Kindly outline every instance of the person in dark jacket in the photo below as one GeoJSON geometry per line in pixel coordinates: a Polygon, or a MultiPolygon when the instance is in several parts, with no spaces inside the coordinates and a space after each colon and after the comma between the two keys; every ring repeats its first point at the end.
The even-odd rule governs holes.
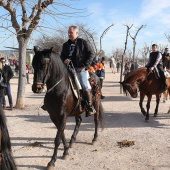
{"type": "MultiPolygon", "coordinates": [[[[6,83],[7,87],[5,87],[5,92],[8,97],[9,105],[10,105],[10,109],[13,110],[13,102],[11,93],[10,80],[13,76],[13,72],[10,66],[6,64],[5,63],[5,58],[2,57],[0,60],[1,60],[4,74],[5,74],[6,79],[6,83]]],[[[3,108],[6,108],[6,103],[5,96],[3,96],[2,105],[3,103],[3,108]]]]}
{"type": "Polygon", "coordinates": [[[148,70],[153,71],[155,67],[156,68],[157,67],[159,71],[161,79],[163,85],[162,86],[162,90],[165,91],[167,87],[166,84],[166,79],[164,73],[163,65],[162,60],[162,54],[158,51],[157,46],[158,45],[154,44],[152,46],[152,52],[150,54],[148,64],[147,62],[146,66],[148,70]]]}
{"type": "Polygon", "coordinates": [[[168,58],[170,55],[168,52],[169,51],[168,48],[165,48],[164,53],[162,55],[162,61],[165,67],[166,67],[166,65],[168,70],[170,65],[169,63],[165,64],[165,60],[167,56],[168,58]]]}
{"type": "Polygon", "coordinates": [[[95,57],[95,54],[91,47],[89,43],[88,43],[83,39],[78,37],[79,30],[78,29],[76,26],[70,26],[68,32],[69,40],[63,44],[62,52],[61,53],[61,57],[62,61],[66,64],[70,64],[71,61],[73,65],[79,78],[80,82],[81,85],[86,98],[87,103],[88,116],[89,116],[95,113],[95,109],[94,109],[92,104],[91,87],[88,80],[89,76],[88,70],[92,62],[95,57]]]}
{"type": "Polygon", "coordinates": [[[0,61],[0,104],[4,105],[3,104],[3,98],[5,94],[4,92],[6,85],[6,77],[4,73],[2,64],[0,61]]]}

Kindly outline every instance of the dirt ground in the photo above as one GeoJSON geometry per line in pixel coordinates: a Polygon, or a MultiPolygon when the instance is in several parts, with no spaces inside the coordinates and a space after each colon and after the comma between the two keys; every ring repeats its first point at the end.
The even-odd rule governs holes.
{"type": "MultiPolygon", "coordinates": [[[[139,98],[133,99],[120,94],[119,83],[118,85],[120,73],[113,74],[106,64],[106,78],[104,82],[103,93],[106,97],[102,102],[104,108],[106,120],[105,128],[103,131],[99,130],[99,135],[98,142],[94,145],[90,144],[94,133],[94,128],[93,117],[86,118],[83,114],[83,121],[78,135],[76,144],[69,150],[70,156],[67,160],[62,160],[61,157],[63,153],[63,144],[60,145],[58,153],[58,159],[55,164],[56,170],[170,170],[170,114],[167,113],[170,103],[170,101],[163,103],[161,98],[158,117],[153,117],[153,113],[155,108],[155,96],[152,100],[150,112],[150,119],[149,123],[144,122],[144,117],[141,113],[139,107],[139,98]],[[128,147],[119,147],[117,142],[123,141],[122,140],[134,141],[135,145],[128,147]]],[[[44,93],[40,94],[34,94],[31,90],[31,84],[26,84],[26,106],[24,110],[20,110],[14,109],[13,111],[5,110],[6,117],[12,144],[13,153],[18,169],[19,170],[44,170],[52,155],[54,146],[53,142],[56,134],[56,129],[51,121],[47,112],[43,111],[40,107],[43,101],[44,93]],[[31,145],[38,141],[37,145],[31,145]]],[[[72,134],[75,124],[74,117],[68,118],[67,126],[65,131],[67,139],[69,140],[72,134]]],[[[16,102],[17,86],[18,78],[13,78],[11,81],[12,92],[14,103],[16,102]]],[[[32,84],[32,75],[30,75],[31,79],[32,84]]],[[[145,100],[144,107],[146,104],[145,100]]]]}

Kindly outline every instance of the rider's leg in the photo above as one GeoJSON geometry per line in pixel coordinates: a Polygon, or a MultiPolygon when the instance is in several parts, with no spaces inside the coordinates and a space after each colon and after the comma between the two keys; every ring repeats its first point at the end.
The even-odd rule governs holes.
{"type": "Polygon", "coordinates": [[[158,68],[160,72],[160,76],[162,81],[163,87],[162,86],[163,90],[164,91],[165,91],[167,87],[166,83],[166,79],[164,73],[163,67],[162,66],[158,66],[158,68]]]}
{"type": "Polygon", "coordinates": [[[92,97],[91,92],[91,88],[88,78],[89,80],[89,75],[88,71],[84,70],[80,72],[77,72],[77,74],[79,78],[80,82],[82,86],[82,88],[84,92],[86,100],[87,114],[87,116],[89,116],[95,113],[95,110],[92,104],[92,97]]]}

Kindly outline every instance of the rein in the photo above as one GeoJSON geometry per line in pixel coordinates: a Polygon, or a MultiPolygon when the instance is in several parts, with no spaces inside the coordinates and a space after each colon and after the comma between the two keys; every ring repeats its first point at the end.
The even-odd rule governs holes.
{"type": "Polygon", "coordinates": [[[46,93],[48,93],[52,91],[63,79],[62,77],[58,82],[51,87],[46,93]]]}
{"type": "MultiPolygon", "coordinates": [[[[50,63],[46,63],[45,70],[47,70],[47,73],[44,79],[44,83],[42,84],[45,84],[47,80],[50,75],[51,63],[50,61],[50,63]],[[48,65],[48,66],[47,67],[47,65],[48,65]]],[[[63,79],[63,77],[56,83],[48,90],[47,91],[46,93],[50,93],[63,79]]]]}

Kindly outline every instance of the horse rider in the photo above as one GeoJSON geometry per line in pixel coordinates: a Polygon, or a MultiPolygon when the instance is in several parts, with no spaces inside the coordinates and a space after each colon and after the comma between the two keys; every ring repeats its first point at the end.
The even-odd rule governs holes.
{"type": "MultiPolygon", "coordinates": [[[[170,55],[168,52],[169,51],[168,48],[165,48],[164,53],[162,55],[162,61],[164,65],[164,67],[165,65],[166,67],[165,62],[166,57],[169,57],[170,55]]],[[[169,69],[169,65],[170,66],[168,61],[167,67],[168,65],[167,69],[169,69]]]]}
{"type": "Polygon", "coordinates": [[[62,53],[61,51],[61,56],[60,56],[62,60],[65,64],[69,64],[71,61],[75,69],[81,85],[85,96],[87,105],[86,104],[87,116],[89,116],[95,113],[95,110],[92,104],[92,99],[91,88],[88,78],[89,80],[89,75],[88,70],[95,56],[95,54],[90,45],[83,39],[78,37],[79,31],[78,27],[76,26],[70,26],[68,30],[68,34],[69,40],[63,44],[62,53]]]}
{"type": "Polygon", "coordinates": [[[166,79],[164,73],[163,65],[162,60],[162,54],[158,51],[157,46],[158,45],[154,44],[152,46],[152,52],[150,54],[148,63],[146,64],[147,70],[153,71],[155,67],[156,68],[160,71],[159,72],[162,83],[162,90],[165,91],[167,87],[166,83],[166,79]]]}

